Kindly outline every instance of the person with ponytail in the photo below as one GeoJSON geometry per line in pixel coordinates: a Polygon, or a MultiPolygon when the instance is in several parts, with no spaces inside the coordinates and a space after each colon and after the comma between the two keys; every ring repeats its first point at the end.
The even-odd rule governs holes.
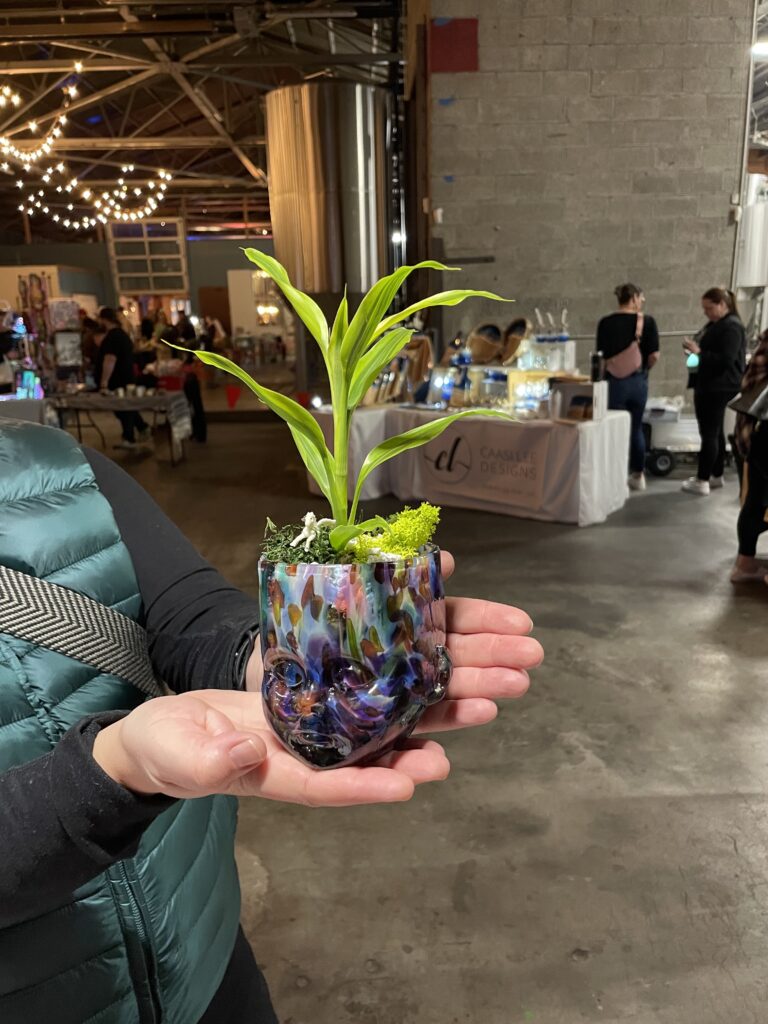
{"type": "Polygon", "coordinates": [[[738,312],[734,293],[726,288],[713,287],[704,293],[701,300],[703,310],[708,322],[695,339],[686,338],[682,346],[687,353],[698,356],[698,366],[694,375],[694,405],[701,441],[697,475],[688,479],[681,487],[684,491],[702,496],[710,495],[711,489],[722,488],[726,448],[724,429],[724,418],[728,403],[739,393],[741,382],[746,366],[746,333],[738,312]]]}
{"type": "Polygon", "coordinates": [[[659,335],[655,319],[643,312],[645,297],[640,287],[626,282],[613,290],[619,305],[619,310],[601,319],[597,329],[597,350],[603,353],[609,390],[609,409],[629,411],[632,421],[630,443],[630,466],[629,487],[633,490],[645,490],[646,484],[644,473],[646,449],[643,427],[643,416],[648,395],[648,371],[653,368],[659,357],[659,335]]]}

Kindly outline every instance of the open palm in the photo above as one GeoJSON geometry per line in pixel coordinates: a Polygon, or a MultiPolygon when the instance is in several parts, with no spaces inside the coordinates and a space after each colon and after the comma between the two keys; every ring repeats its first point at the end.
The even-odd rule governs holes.
{"type": "MultiPolygon", "coordinates": [[[[409,800],[418,784],[447,778],[450,766],[442,746],[423,734],[483,725],[497,716],[496,699],[522,697],[529,685],[527,670],[541,663],[543,652],[538,642],[527,635],[533,626],[526,613],[506,605],[476,599],[448,598],[447,603],[448,647],[455,667],[446,698],[423,714],[414,735],[372,765],[346,767],[324,772],[310,768],[285,750],[266,721],[260,691],[262,671],[260,654],[256,650],[247,669],[248,692],[205,690],[151,700],[100,734],[93,754],[112,777],[139,792],[162,792],[182,799],[216,793],[250,796],[315,806],[339,806],[409,800]]],[[[443,554],[443,574],[447,579],[453,571],[453,558],[443,554]]]]}

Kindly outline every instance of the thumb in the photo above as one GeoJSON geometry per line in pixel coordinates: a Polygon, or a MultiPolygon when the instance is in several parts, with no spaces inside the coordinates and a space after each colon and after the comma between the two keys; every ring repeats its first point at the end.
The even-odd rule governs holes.
{"type": "Polygon", "coordinates": [[[226,787],[261,764],[267,758],[267,749],[264,740],[256,734],[233,730],[214,736],[206,736],[199,745],[197,753],[198,763],[195,774],[200,785],[204,787],[226,787]]]}
{"type": "Polygon", "coordinates": [[[267,755],[267,749],[264,741],[260,736],[235,733],[228,741],[230,745],[228,751],[229,760],[239,773],[252,770],[264,761],[267,755]]]}

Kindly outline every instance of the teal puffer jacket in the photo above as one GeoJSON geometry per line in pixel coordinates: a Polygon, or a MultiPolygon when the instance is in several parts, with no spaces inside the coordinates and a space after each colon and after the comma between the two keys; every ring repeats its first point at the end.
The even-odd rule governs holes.
{"type": "MultiPolygon", "coordinates": [[[[237,801],[218,797],[178,802],[154,821],[143,837],[136,857],[114,866],[33,919],[16,921],[0,932],[0,1021],[4,1024],[194,1024],[204,1012],[222,980],[237,934],[240,900],[233,850],[237,801]]],[[[130,556],[120,537],[109,503],[101,494],[82,452],[66,432],[0,419],[0,563],[77,590],[138,620],[142,605],[130,556]]],[[[131,685],[67,658],[0,632],[0,773],[49,752],[69,727],[90,713],[135,707],[143,698],[131,685]]]]}

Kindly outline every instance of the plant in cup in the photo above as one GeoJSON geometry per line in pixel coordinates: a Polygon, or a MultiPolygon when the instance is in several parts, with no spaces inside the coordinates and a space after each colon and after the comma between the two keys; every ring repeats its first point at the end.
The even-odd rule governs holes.
{"type": "Polygon", "coordinates": [[[259,563],[262,650],[264,663],[263,696],[267,718],[287,749],[317,768],[330,768],[378,758],[412,730],[425,708],[444,696],[452,668],[445,646],[445,609],[439,550],[432,542],[440,511],[427,503],[388,518],[360,519],[359,508],[363,484],[373,470],[401,453],[432,441],[454,422],[469,415],[509,416],[498,410],[465,410],[435,419],[380,443],[367,454],[350,495],[348,455],[351,418],[376,378],[406,346],[414,332],[401,325],[420,310],[455,305],[473,296],[505,301],[493,293],[463,289],[440,292],[387,316],[401,285],[414,269],[454,270],[433,261],[403,267],[374,284],[350,319],[346,294],[330,327],[316,302],[293,286],[283,265],[256,249],[245,249],[246,256],[275,281],[320,349],[330,381],[333,422],[332,451],[312,413],[287,396],[261,385],[235,363],[214,352],[196,351],[197,358],[238,378],[287,424],[302,460],[331,507],[328,517],[308,512],[301,523],[279,528],[268,520],[263,553],[259,563]]]}

